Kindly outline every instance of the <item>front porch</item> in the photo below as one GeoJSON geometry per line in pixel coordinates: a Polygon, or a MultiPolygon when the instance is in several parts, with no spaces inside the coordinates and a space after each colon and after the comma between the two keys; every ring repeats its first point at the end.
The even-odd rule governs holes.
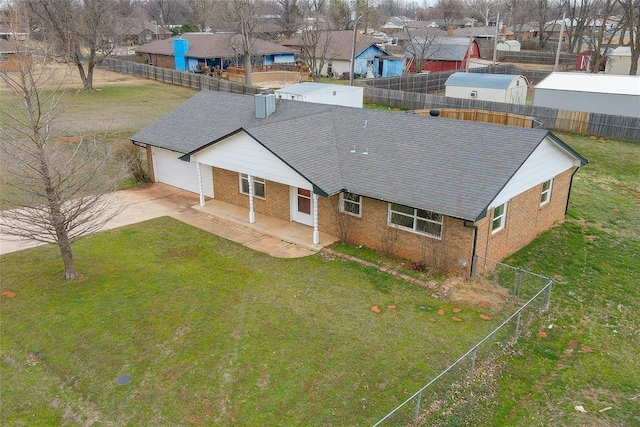
{"type": "Polygon", "coordinates": [[[324,232],[319,232],[319,244],[313,244],[313,227],[308,226],[292,221],[288,221],[255,212],[255,222],[250,223],[249,218],[249,210],[245,207],[238,206],[233,204],[214,199],[207,198],[204,206],[196,205],[192,206],[193,209],[231,223],[238,226],[247,228],[264,235],[269,236],[279,241],[285,242],[317,252],[324,247],[337,242],[340,238],[324,232]]]}

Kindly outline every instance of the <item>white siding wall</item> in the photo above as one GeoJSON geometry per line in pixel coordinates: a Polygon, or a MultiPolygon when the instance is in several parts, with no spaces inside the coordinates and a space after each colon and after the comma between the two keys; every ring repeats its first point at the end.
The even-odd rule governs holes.
{"type": "Polygon", "coordinates": [[[241,132],[215,144],[195,154],[192,158],[192,162],[197,161],[203,164],[263,178],[272,181],[296,187],[312,190],[312,184],[305,179],[268,150],[244,132],[241,132]]]}
{"type": "Polygon", "coordinates": [[[525,79],[521,77],[514,80],[508,89],[499,89],[465,86],[446,86],[445,96],[466,99],[475,99],[485,101],[502,102],[525,105],[527,96],[527,84],[525,79]],[[477,97],[473,98],[471,95],[472,90],[477,92],[477,97]]]}
{"type": "Polygon", "coordinates": [[[553,178],[557,175],[575,166],[575,159],[570,156],[549,139],[545,139],[521,167],[514,176],[492,202],[489,207],[489,210],[506,202],[515,196],[540,184],[553,178]]]}
{"type": "Polygon", "coordinates": [[[338,105],[361,108],[363,107],[363,92],[364,88],[360,87],[352,87],[348,86],[343,88],[330,87],[323,89],[302,94],[294,94],[287,92],[287,88],[281,89],[275,91],[276,95],[280,95],[285,99],[333,105],[338,105]]]}
{"type": "Polygon", "coordinates": [[[445,96],[466,99],[475,99],[484,101],[505,102],[506,96],[506,90],[502,89],[495,89],[471,87],[451,86],[446,86],[445,96]],[[472,97],[471,94],[473,91],[477,91],[477,97],[472,97]]]}
{"type": "Polygon", "coordinates": [[[622,116],[637,117],[640,106],[640,96],[634,95],[584,92],[565,90],[538,88],[534,88],[533,106],[538,106],[563,110],[588,112],[622,116]]]}
{"type": "MultiPolygon", "coordinates": [[[[333,71],[337,76],[341,77],[344,72],[350,72],[350,60],[332,60],[333,67],[333,71]]],[[[322,76],[327,74],[327,68],[328,64],[325,62],[323,69],[321,71],[322,76]]]]}
{"type": "MultiPolygon", "coordinates": [[[[156,181],[199,194],[199,187],[197,170],[195,161],[187,162],[178,159],[184,154],[156,147],[152,147],[152,159],[155,177],[156,181]]],[[[201,170],[204,196],[213,197],[213,183],[212,168],[205,165],[201,165],[201,170]]]]}

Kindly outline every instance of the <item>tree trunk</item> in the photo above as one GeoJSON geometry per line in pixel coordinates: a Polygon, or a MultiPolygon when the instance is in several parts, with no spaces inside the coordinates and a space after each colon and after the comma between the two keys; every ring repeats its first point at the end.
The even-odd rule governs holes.
{"type": "Polygon", "coordinates": [[[72,280],[80,277],[76,270],[75,262],[71,248],[66,235],[64,239],[59,239],[58,243],[64,264],[65,269],[64,276],[66,280],[72,280]]]}
{"type": "Polygon", "coordinates": [[[251,54],[249,53],[245,53],[244,56],[244,61],[245,75],[246,85],[253,86],[252,73],[251,54]]]}

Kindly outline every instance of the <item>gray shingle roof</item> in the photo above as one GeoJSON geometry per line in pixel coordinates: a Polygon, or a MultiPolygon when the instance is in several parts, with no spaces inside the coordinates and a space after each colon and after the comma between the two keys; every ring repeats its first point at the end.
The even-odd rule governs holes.
{"type": "MultiPolygon", "coordinates": [[[[321,53],[323,46],[329,42],[329,47],[324,55],[327,59],[342,60],[351,60],[353,41],[353,30],[336,30],[334,31],[321,31],[319,35],[317,52],[321,53]]],[[[355,53],[356,57],[368,48],[379,41],[368,35],[362,34],[356,34],[357,37],[355,53]]],[[[301,36],[295,36],[288,40],[281,41],[282,46],[301,47],[306,43],[301,36]]],[[[379,49],[386,54],[388,53],[383,49],[379,49]]]]}
{"type": "MultiPolygon", "coordinates": [[[[186,56],[196,58],[205,58],[232,57],[237,55],[239,51],[240,41],[240,36],[235,34],[191,33],[186,33],[179,36],[173,37],[169,39],[155,41],[135,48],[135,53],[148,53],[173,56],[174,52],[173,44],[173,40],[180,37],[188,40],[189,48],[186,56]]],[[[279,53],[294,53],[295,51],[289,48],[267,41],[255,38],[253,41],[253,55],[267,55],[279,53]]]]}
{"type": "Polygon", "coordinates": [[[547,135],[579,159],[585,160],[547,131],[495,125],[356,108],[283,100],[275,113],[265,119],[255,119],[253,97],[227,93],[203,91],[133,136],[130,140],[187,154],[195,152],[233,133],[244,130],[317,187],[320,193],[331,195],[344,190],[372,198],[428,210],[453,217],[475,221],[483,217],[489,204],[547,135]]]}
{"type": "Polygon", "coordinates": [[[508,89],[511,83],[516,79],[523,76],[518,75],[498,74],[476,73],[456,72],[449,76],[444,86],[467,87],[471,87],[495,89],[508,89]]]}
{"type": "MultiPolygon", "coordinates": [[[[415,46],[427,46],[426,51],[424,54],[424,59],[435,61],[463,61],[469,48],[470,38],[456,37],[439,37],[432,40],[425,41],[424,38],[416,37],[415,46]]],[[[414,47],[410,45],[407,47],[406,54],[409,57],[414,56],[414,47]]],[[[420,54],[421,49],[417,48],[416,51],[420,54]]]]}

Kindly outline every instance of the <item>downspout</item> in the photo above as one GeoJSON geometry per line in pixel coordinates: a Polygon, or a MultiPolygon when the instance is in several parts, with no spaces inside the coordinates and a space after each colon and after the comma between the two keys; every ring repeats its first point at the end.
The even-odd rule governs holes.
{"type": "Polygon", "coordinates": [[[478,225],[467,225],[470,224],[475,224],[468,220],[464,220],[463,225],[466,228],[470,228],[474,230],[473,232],[474,234],[473,240],[472,253],[470,271],[470,277],[475,277],[476,259],[477,236],[478,225]]]}
{"type": "Polygon", "coordinates": [[[575,175],[579,169],[577,166],[571,175],[570,181],[569,190],[567,194],[567,198],[566,203],[564,215],[566,216],[567,215],[570,198],[572,188],[573,180],[575,175]]]}

